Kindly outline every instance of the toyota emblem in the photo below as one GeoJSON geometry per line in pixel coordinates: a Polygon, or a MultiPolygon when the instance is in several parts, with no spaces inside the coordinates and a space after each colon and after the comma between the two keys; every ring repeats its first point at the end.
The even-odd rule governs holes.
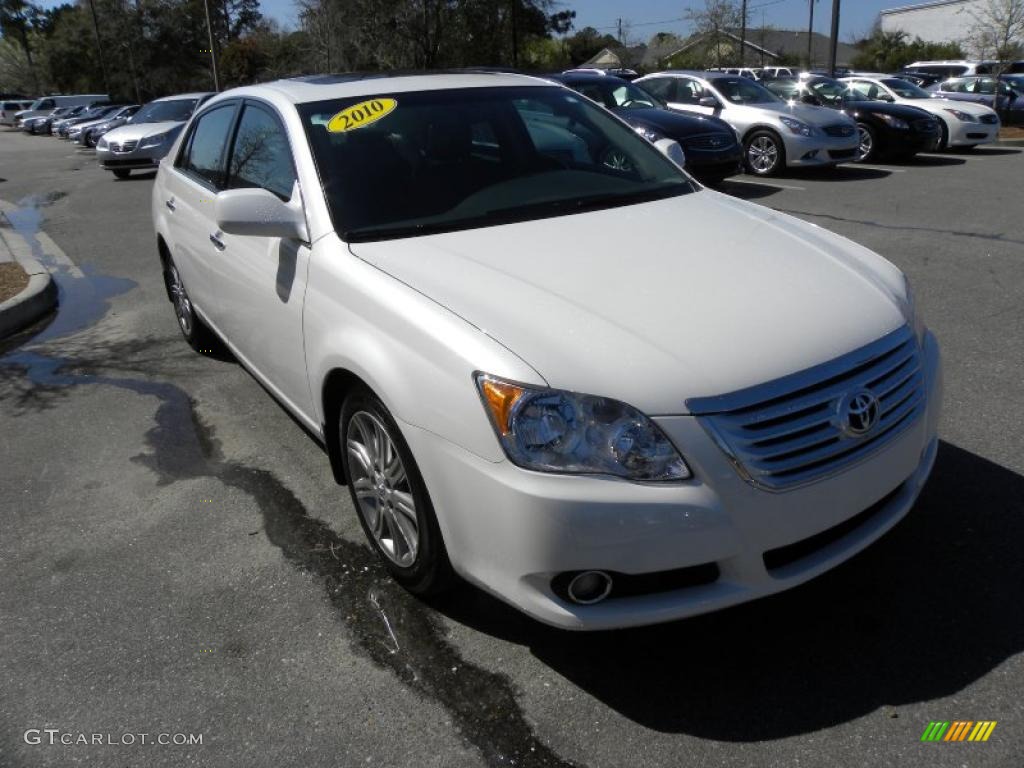
{"type": "Polygon", "coordinates": [[[844,397],[840,404],[839,411],[840,427],[847,436],[854,437],[862,437],[871,431],[876,425],[880,416],[880,404],[876,395],[868,389],[861,389],[850,393],[844,397]]]}

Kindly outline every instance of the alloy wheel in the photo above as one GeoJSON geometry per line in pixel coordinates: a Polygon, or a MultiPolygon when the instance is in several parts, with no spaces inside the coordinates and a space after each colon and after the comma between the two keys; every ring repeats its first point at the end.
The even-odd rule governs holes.
{"type": "Polygon", "coordinates": [[[772,171],[778,162],[779,154],[778,147],[770,137],[761,135],[755,138],[748,147],[747,152],[748,161],[752,169],[757,173],[766,174],[772,171]]]}
{"type": "Polygon", "coordinates": [[[865,126],[858,126],[859,141],[857,161],[863,161],[869,158],[873,151],[873,137],[870,131],[865,126]]]}
{"type": "Polygon", "coordinates": [[[366,411],[358,411],[349,418],[346,439],[349,473],[359,512],[369,532],[380,549],[393,563],[403,568],[411,567],[415,563],[419,548],[419,524],[412,489],[406,469],[396,447],[383,422],[376,416],[366,411]]]}

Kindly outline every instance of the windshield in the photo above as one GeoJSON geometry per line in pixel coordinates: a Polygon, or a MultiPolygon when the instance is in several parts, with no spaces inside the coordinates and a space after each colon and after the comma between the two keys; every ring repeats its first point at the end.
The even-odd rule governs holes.
{"type": "Polygon", "coordinates": [[[503,87],[409,92],[302,104],[297,108],[304,123],[335,227],[346,241],[366,241],[480,227],[631,204],[692,192],[695,188],[678,167],[627,126],[579,94],[560,87],[503,87]]]}
{"type": "Polygon", "coordinates": [[[764,87],[745,77],[736,77],[734,78],[715,78],[710,81],[711,86],[716,90],[728,101],[735,104],[747,104],[774,103],[782,100],[764,87]]]}
{"type": "Polygon", "coordinates": [[[179,99],[167,101],[154,101],[142,107],[133,118],[132,124],[162,122],[166,121],[183,122],[188,120],[195,108],[198,99],[179,99]]]}
{"type": "Polygon", "coordinates": [[[823,104],[831,106],[841,106],[844,102],[869,101],[866,96],[851,88],[846,84],[831,78],[821,78],[813,81],[808,86],[823,104]]]}
{"type": "Polygon", "coordinates": [[[577,81],[568,83],[572,88],[598,103],[610,109],[656,108],[664,106],[658,99],[638,86],[624,81],[616,80],[595,82],[591,80],[584,82],[577,81]]]}
{"type": "Polygon", "coordinates": [[[933,95],[910,82],[897,78],[888,78],[880,81],[881,83],[889,88],[901,98],[918,99],[930,99],[933,95]]]}

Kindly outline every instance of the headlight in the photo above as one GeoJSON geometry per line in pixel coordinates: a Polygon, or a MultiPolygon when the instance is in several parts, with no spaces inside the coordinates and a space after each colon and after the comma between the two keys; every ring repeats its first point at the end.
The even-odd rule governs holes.
{"type": "Polygon", "coordinates": [[[944,110],[955,116],[959,120],[966,122],[977,122],[977,119],[972,115],[956,109],[948,108],[944,110]]]}
{"type": "Polygon", "coordinates": [[[98,149],[104,150],[108,148],[108,144],[105,138],[101,137],[98,141],[96,145],[98,149]]]}
{"type": "Polygon", "coordinates": [[[640,135],[652,143],[654,143],[665,137],[657,131],[647,126],[640,125],[635,127],[634,130],[640,135]]]}
{"type": "Polygon", "coordinates": [[[919,345],[923,347],[926,326],[920,312],[917,307],[913,291],[908,277],[904,273],[903,277],[904,281],[905,298],[902,308],[904,316],[907,322],[912,328],[919,345]]]}
{"type": "Polygon", "coordinates": [[[479,373],[475,378],[484,404],[505,453],[514,464],[529,470],[570,474],[595,474],[610,475],[634,481],[680,481],[692,476],[682,457],[662,431],[646,416],[627,404],[606,398],[557,390],[527,387],[479,373]]]}
{"type": "Polygon", "coordinates": [[[909,130],[909,124],[904,120],[889,114],[875,113],[876,116],[892,128],[900,130],[909,130]]]}
{"type": "Polygon", "coordinates": [[[158,147],[164,144],[171,137],[171,132],[169,131],[144,138],[140,143],[139,148],[144,149],[158,147]]]}
{"type": "Polygon", "coordinates": [[[811,126],[797,119],[786,116],[781,116],[780,120],[792,133],[808,137],[815,135],[815,129],[811,126]]]}

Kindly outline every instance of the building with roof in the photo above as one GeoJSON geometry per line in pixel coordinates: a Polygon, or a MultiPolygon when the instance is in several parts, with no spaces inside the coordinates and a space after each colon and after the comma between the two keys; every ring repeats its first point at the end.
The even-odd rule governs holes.
{"type": "Polygon", "coordinates": [[[968,56],[978,56],[979,52],[971,49],[971,45],[968,39],[973,20],[972,12],[979,10],[985,5],[986,0],[939,0],[891,8],[879,12],[879,25],[882,30],[888,32],[902,31],[908,34],[911,38],[918,37],[928,42],[961,44],[968,56]]]}

